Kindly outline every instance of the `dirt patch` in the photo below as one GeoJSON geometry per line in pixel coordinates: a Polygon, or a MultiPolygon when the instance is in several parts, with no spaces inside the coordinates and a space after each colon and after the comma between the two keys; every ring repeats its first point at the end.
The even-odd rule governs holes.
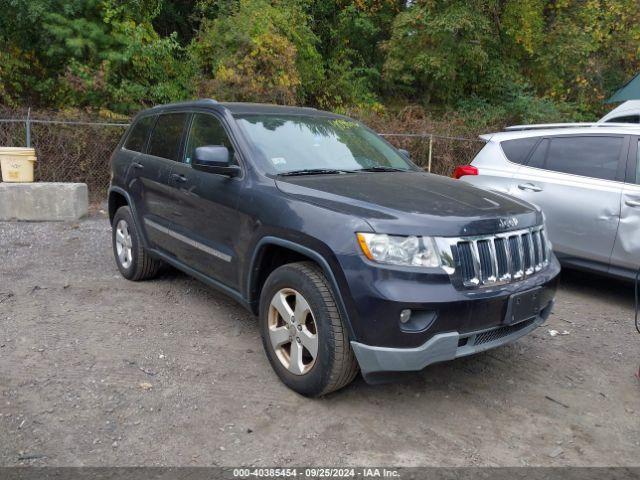
{"type": "Polygon", "coordinates": [[[157,280],[134,284],[121,278],[112,259],[108,221],[99,214],[79,223],[0,223],[0,465],[225,465],[299,466],[304,465],[557,465],[637,465],[640,442],[640,385],[634,374],[640,361],[640,339],[633,327],[633,291],[629,285],[576,273],[565,273],[554,313],[546,325],[511,345],[468,358],[430,367],[393,385],[369,386],[359,379],[350,386],[321,400],[307,400],[281,385],[264,356],[255,319],[229,298],[172,269],[157,280]]]}

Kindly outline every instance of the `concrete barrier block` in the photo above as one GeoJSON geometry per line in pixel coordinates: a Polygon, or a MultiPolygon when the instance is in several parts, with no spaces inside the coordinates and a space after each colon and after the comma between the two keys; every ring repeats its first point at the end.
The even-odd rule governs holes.
{"type": "Polygon", "coordinates": [[[54,183],[40,182],[38,183],[0,183],[0,221],[16,220],[21,221],[72,221],[77,220],[88,214],[88,190],[86,184],[80,183],[54,183]]]}

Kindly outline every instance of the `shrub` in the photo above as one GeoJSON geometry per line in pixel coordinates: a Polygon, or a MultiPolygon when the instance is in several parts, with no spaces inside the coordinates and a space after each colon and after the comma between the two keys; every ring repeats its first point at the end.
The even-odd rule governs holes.
{"type": "Polygon", "coordinates": [[[202,93],[224,100],[261,101],[292,104],[305,102],[317,88],[323,76],[322,60],[316,49],[317,39],[308,26],[306,14],[292,2],[270,2],[266,0],[240,0],[227,14],[204,22],[198,35],[191,44],[190,51],[202,76],[197,89],[202,93]]]}

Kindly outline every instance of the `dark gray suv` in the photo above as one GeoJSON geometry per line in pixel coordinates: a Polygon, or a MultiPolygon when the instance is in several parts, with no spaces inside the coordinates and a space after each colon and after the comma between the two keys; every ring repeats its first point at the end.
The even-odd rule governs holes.
{"type": "Polygon", "coordinates": [[[164,261],[228,294],[258,316],[266,355],[280,379],[295,391],[308,396],[323,395],[350,383],[360,369],[367,381],[375,381],[398,371],[417,371],[432,363],[452,359],[509,343],[538,327],[551,314],[559,268],[548,243],[541,212],[527,203],[422,171],[400,152],[362,124],[345,117],[313,109],[199,101],[155,107],[138,114],[113,154],[109,207],[116,262],[123,276],[131,281],[152,278],[164,261]]]}

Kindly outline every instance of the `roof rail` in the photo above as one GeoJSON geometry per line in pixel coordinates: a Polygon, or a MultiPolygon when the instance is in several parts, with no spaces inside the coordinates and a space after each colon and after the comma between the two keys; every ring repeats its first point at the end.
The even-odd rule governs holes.
{"type": "Polygon", "coordinates": [[[567,128],[586,128],[611,127],[640,128],[640,124],[626,123],[613,123],[603,122],[597,123],[581,122],[579,123],[561,123],[539,124],[521,125],[509,126],[504,129],[506,131],[514,131],[537,130],[544,129],[567,128]]]}
{"type": "Polygon", "coordinates": [[[210,98],[201,98],[201,99],[181,101],[164,104],[155,105],[151,108],[158,109],[167,107],[186,106],[194,106],[211,104],[215,104],[219,103],[214,99],[210,98]]]}

